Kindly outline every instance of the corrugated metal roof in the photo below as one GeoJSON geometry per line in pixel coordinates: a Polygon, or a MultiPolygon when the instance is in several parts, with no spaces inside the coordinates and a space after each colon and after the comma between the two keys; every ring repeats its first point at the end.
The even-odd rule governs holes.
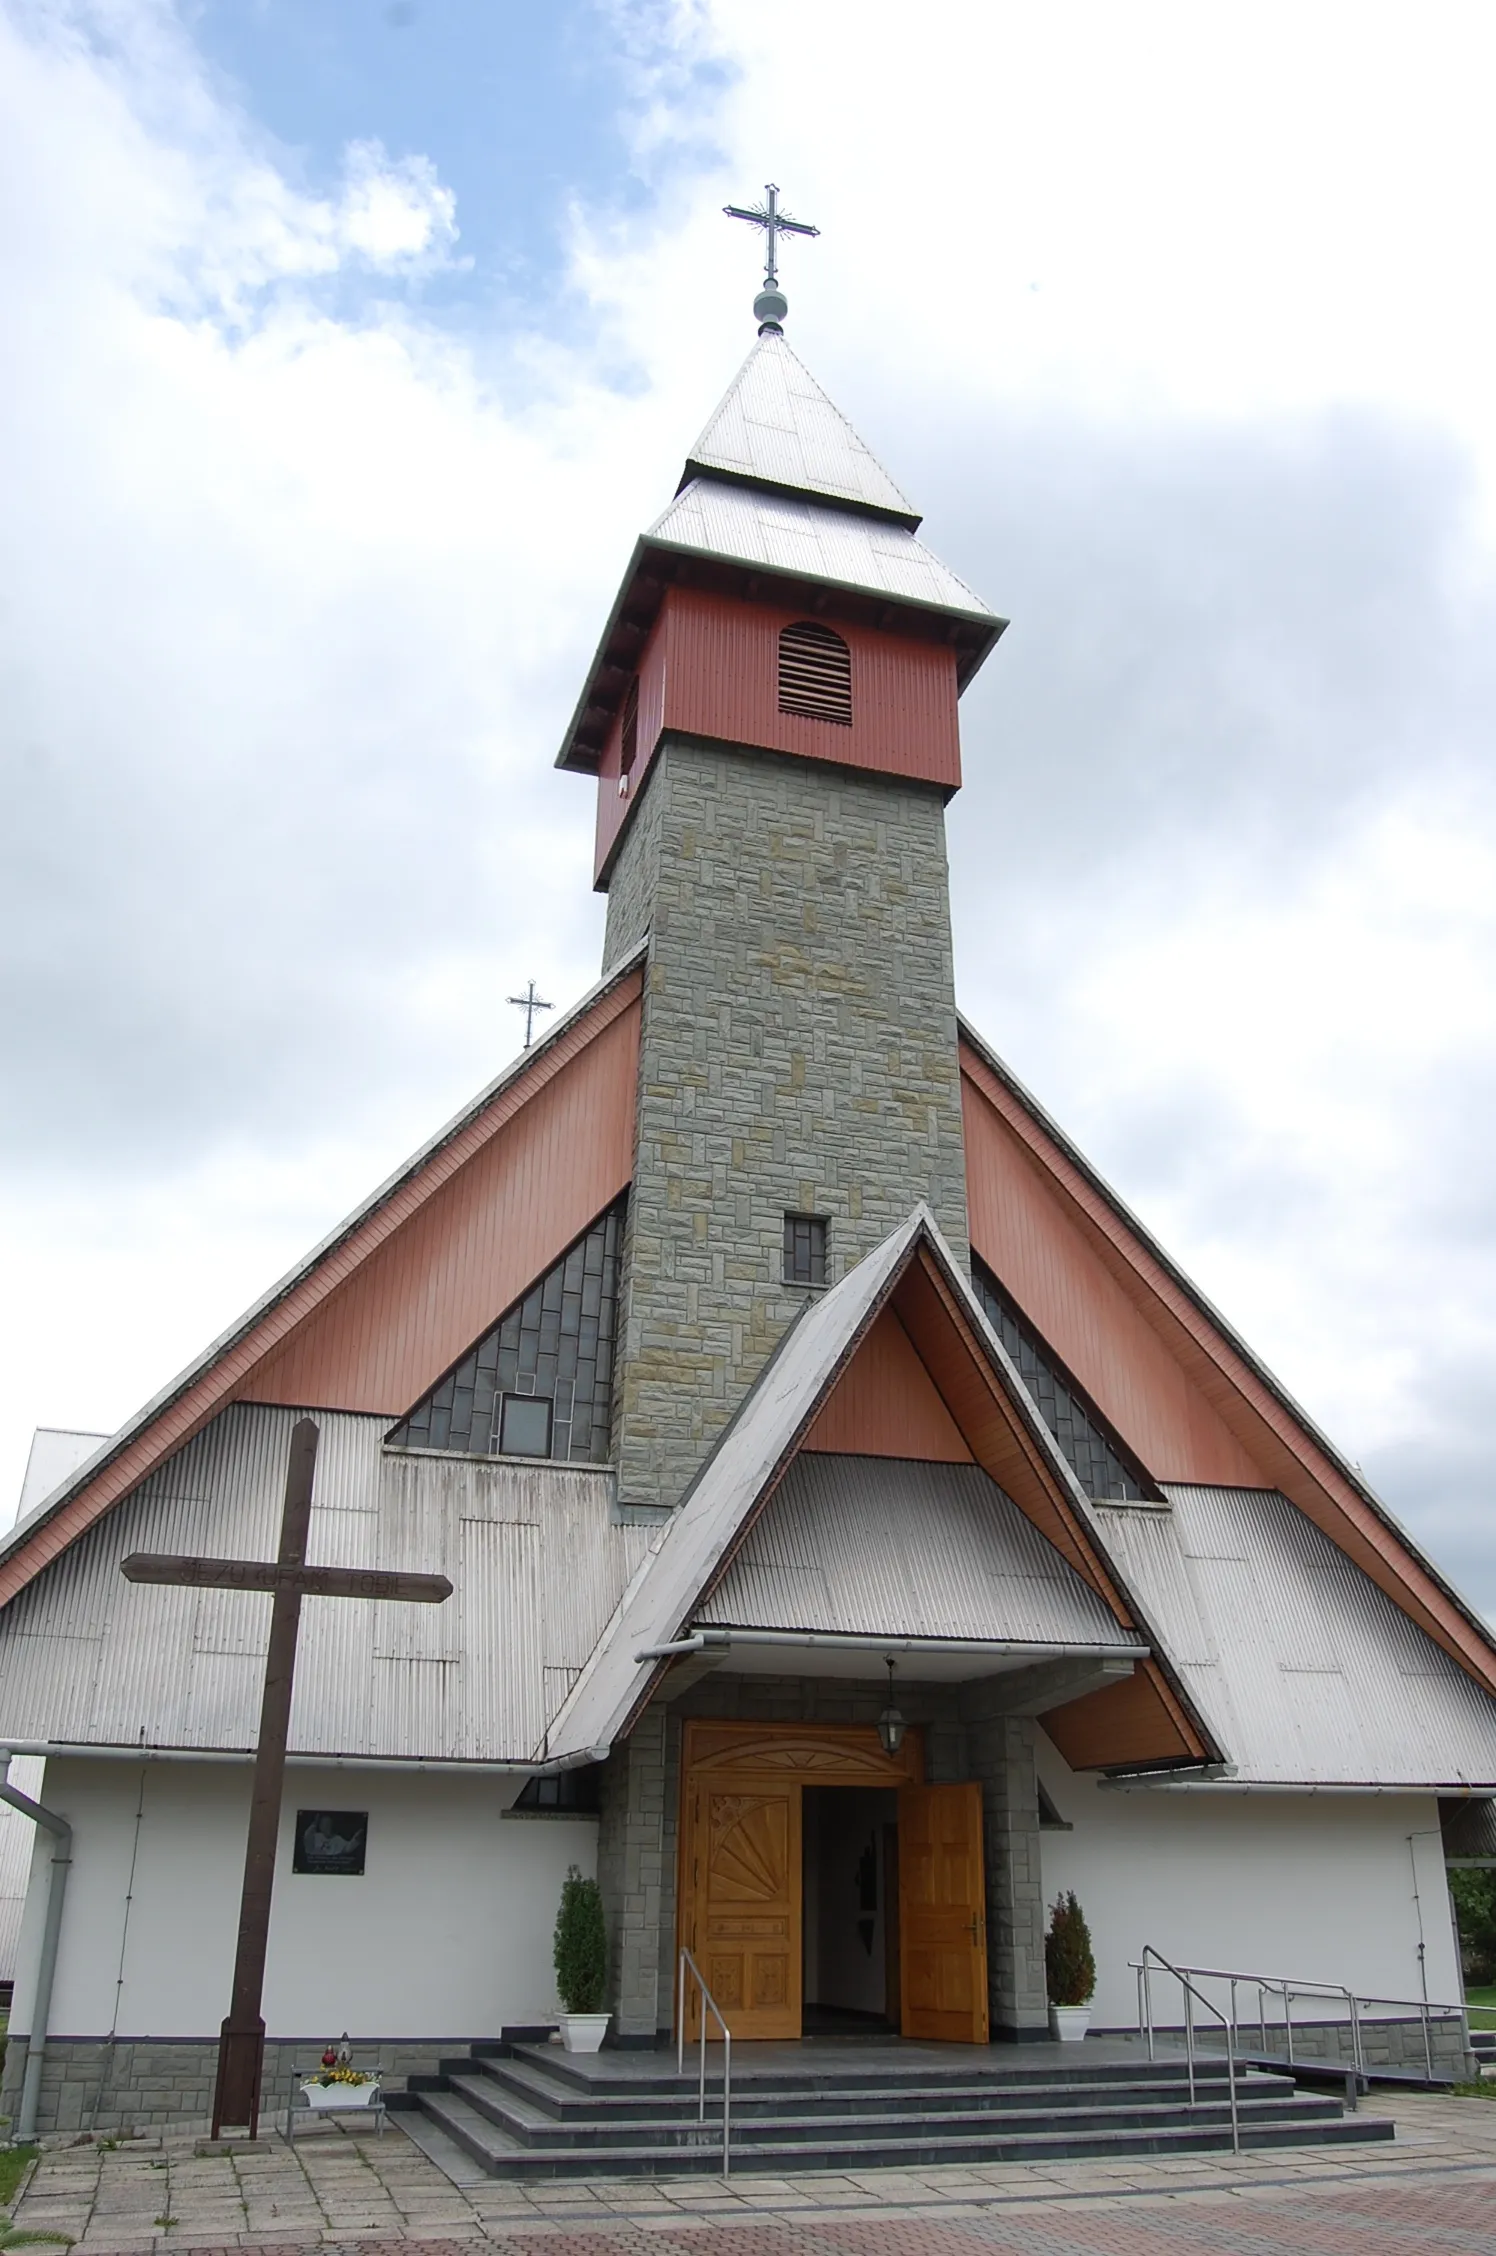
{"type": "MultiPolygon", "coordinates": [[[[746,1516],[782,1465],[842,1364],[888,1297],[921,1239],[930,1248],[1058,1485],[1102,1549],[1091,1509],[927,1207],[922,1202],[897,1230],[798,1318],[725,1433],[688,1496],[639,1570],[552,1728],[551,1749],[561,1756],[610,1746],[647,1693],[661,1664],[635,1660],[636,1653],[676,1637],[714,1575],[746,1516]]],[[[1141,1606],[1133,1614],[1150,1649],[1153,1627],[1141,1606]]],[[[1118,1644],[1124,1635],[1109,1615],[1108,1638],[1118,1644]]],[[[1132,1605],[1120,1569],[1113,1576],[1132,1605]]]]}
{"type": "Polygon", "coordinates": [[[920,520],[907,498],[784,340],[771,335],[759,339],[690,453],[684,482],[699,469],[712,470],[758,482],[843,499],[905,520],[913,530],[920,520]]]}
{"type": "MultiPolygon", "coordinates": [[[[613,1520],[611,1476],[546,1464],[384,1452],[385,1418],[319,1412],[321,1434],[309,1549],[312,1562],[447,1573],[456,1595],[439,1607],[313,1598],[303,1610],[291,1731],[294,1752],[524,1763],[542,1757],[547,1716],[602,1633],[652,1533],[613,1520]]],[[[256,1736],[269,1617],[269,1595],[126,1583],[119,1562],[131,1550],[273,1557],[295,1410],[238,1404],[225,1412],[31,1582],[0,1617],[0,1739],[247,1750],[256,1736]]]]}
{"type": "Polygon", "coordinates": [[[1151,1612],[1165,1649],[1246,1783],[1488,1788],[1496,1781],[1496,1703],[1289,1500],[1275,1491],[1165,1485],[1168,1512],[1134,1504],[1092,1507],[1108,1545],[1151,1612]]]}
{"type": "Polygon", "coordinates": [[[983,621],[996,621],[991,609],[910,530],[817,501],[702,477],[687,486],[648,531],[647,544],[740,563],[983,621]]]}
{"type": "Polygon", "coordinates": [[[1109,1608],[979,1466],[805,1453],[798,1456],[716,1589],[692,1617],[695,1622],[745,1627],[977,1640],[1009,1640],[1066,1646],[1144,1642],[1121,1631],[1109,1608]]]}

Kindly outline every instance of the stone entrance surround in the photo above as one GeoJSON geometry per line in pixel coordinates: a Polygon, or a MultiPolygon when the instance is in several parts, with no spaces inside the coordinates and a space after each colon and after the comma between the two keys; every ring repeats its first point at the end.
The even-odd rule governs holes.
{"type": "MultiPolygon", "coordinates": [[[[615,2030],[623,2043],[653,2044],[671,2032],[676,1961],[676,1870],[680,1792],[681,1721],[688,1716],[740,1721],[874,1725],[888,1695],[880,1683],[724,1674],[707,1677],[667,1703],[657,1698],[603,1770],[598,1870],[609,1927],[615,2030]]],[[[977,1779],[983,1787],[990,2018],[993,2042],[1036,2040],[1048,2036],[1043,1957],[1044,1918],[1033,1716],[1009,1712],[1031,1689],[1035,1671],[962,1685],[898,1684],[898,1702],[908,1721],[925,1733],[925,1776],[931,1784],[977,1779]]]]}

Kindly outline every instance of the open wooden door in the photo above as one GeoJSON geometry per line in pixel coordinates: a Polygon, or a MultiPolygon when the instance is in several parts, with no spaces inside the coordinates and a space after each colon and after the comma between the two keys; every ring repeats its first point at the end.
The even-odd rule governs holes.
{"type": "Polygon", "coordinates": [[[927,2040],[986,2043],[989,2037],[981,1786],[976,1782],[928,1786],[904,1785],[899,1794],[899,1895],[902,2035],[927,2040]]]}
{"type": "MultiPolygon", "coordinates": [[[[797,2039],[801,2032],[801,1788],[798,1781],[765,1781],[762,1787],[702,1781],[690,1790],[681,1869],[683,1919],[680,1932],[736,2039],[797,2039]]],[[[688,1984],[686,2034],[694,2039],[698,2030],[698,1993],[688,1984]]],[[[709,2015],[708,2040],[720,2034],[709,2015]]]]}

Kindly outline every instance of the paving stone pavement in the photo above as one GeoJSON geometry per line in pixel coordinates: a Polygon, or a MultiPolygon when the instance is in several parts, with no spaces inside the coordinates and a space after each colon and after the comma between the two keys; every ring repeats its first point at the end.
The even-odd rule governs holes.
{"type": "Polygon", "coordinates": [[[471,2256],[475,2244],[515,2248],[543,2236],[552,2256],[699,2256],[702,2233],[732,2232],[731,2256],[976,2256],[1016,2249],[1038,2256],[1396,2256],[1496,2256],[1496,2105],[1474,2099],[1376,2094],[1371,2105],[1397,2122],[1396,2144],[1205,2157],[815,2174],[787,2178],[599,2180],[519,2186],[464,2172],[458,2184],[392,2122],[384,2138],[330,2124],[287,2144],[278,2136],[217,2147],[192,2139],[49,2147],[14,2207],[17,2227],[66,2235],[84,2251],[232,2251],[234,2256],[286,2256],[335,2248],[344,2256],[471,2256]]]}

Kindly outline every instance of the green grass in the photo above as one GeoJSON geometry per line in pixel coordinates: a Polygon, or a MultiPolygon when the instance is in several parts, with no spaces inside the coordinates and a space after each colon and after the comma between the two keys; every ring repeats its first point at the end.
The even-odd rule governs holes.
{"type": "Polygon", "coordinates": [[[1466,1999],[1472,2029],[1496,2029],[1496,1985],[1472,1986],[1467,1990],[1466,1999]]]}
{"type": "Polygon", "coordinates": [[[0,2208],[8,2212],[20,2181],[40,2150],[34,2145],[26,2145],[0,2150],[0,2208]]]}

